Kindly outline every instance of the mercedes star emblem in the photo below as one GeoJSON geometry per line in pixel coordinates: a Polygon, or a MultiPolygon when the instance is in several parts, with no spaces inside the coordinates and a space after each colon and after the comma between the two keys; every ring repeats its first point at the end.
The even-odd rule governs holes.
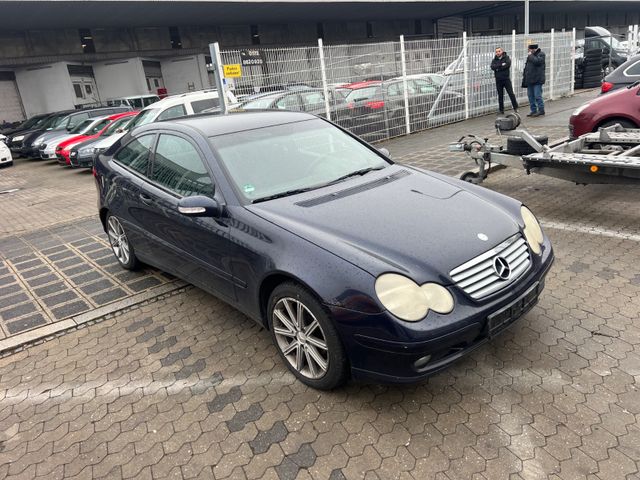
{"type": "Polygon", "coordinates": [[[511,272],[511,268],[508,262],[505,258],[501,257],[496,257],[493,263],[494,270],[500,279],[505,280],[509,279],[511,272]]]}

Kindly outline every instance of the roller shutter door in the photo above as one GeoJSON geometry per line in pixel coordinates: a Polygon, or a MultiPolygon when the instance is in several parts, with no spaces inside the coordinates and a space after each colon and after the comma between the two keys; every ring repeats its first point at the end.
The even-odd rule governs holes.
{"type": "Polygon", "coordinates": [[[8,122],[13,122],[25,119],[25,117],[19,93],[15,81],[15,75],[11,72],[0,72],[0,124],[4,119],[8,122]]]}

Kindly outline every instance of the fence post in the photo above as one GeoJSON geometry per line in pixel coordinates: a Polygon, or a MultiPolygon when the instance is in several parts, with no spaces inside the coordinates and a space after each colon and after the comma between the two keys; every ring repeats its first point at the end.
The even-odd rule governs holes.
{"type": "Polygon", "coordinates": [[[469,119],[469,97],[468,58],[467,33],[463,31],[463,70],[464,86],[465,108],[465,119],[469,119]]]}
{"type": "Polygon", "coordinates": [[[221,113],[226,115],[228,112],[228,102],[226,94],[224,82],[223,67],[218,41],[214,43],[209,44],[210,53],[212,61],[213,73],[220,103],[221,113]]]}
{"type": "Polygon", "coordinates": [[[571,94],[575,94],[575,80],[576,58],[576,30],[575,26],[572,30],[571,56],[571,81],[570,90],[571,94]]]}
{"type": "Polygon", "coordinates": [[[403,83],[403,90],[404,104],[405,114],[406,134],[411,134],[408,91],[407,78],[406,65],[405,48],[404,35],[400,35],[401,66],[402,75],[403,83]]]}
{"type": "Polygon", "coordinates": [[[326,73],[325,59],[324,57],[323,42],[322,38],[318,38],[318,45],[322,84],[325,107],[326,119],[331,121],[329,92],[326,73]]]}
{"type": "Polygon", "coordinates": [[[514,28],[512,31],[511,54],[511,58],[514,59],[515,59],[516,51],[516,31],[514,28]]]}
{"type": "Polygon", "coordinates": [[[550,64],[550,86],[549,91],[550,99],[553,100],[554,98],[555,71],[555,29],[552,28],[551,31],[550,64]]]}

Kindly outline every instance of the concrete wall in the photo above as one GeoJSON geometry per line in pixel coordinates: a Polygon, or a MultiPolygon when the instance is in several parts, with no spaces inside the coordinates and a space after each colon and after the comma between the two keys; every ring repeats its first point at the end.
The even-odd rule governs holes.
{"type": "Polygon", "coordinates": [[[144,72],[140,58],[133,58],[125,60],[116,60],[96,63],[92,64],[97,87],[102,101],[112,98],[134,95],[142,95],[148,93],[144,72]]]}
{"type": "Polygon", "coordinates": [[[66,62],[59,62],[41,66],[19,69],[15,71],[16,81],[27,117],[37,114],[74,108],[74,101],[75,97],[66,62]]]}
{"type": "Polygon", "coordinates": [[[162,60],[161,63],[162,76],[169,95],[202,89],[210,88],[209,77],[207,73],[205,55],[201,54],[162,60]]]}

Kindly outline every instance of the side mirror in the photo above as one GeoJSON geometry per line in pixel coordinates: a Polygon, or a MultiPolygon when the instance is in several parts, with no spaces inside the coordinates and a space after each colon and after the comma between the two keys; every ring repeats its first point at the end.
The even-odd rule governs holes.
{"type": "Polygon", "coordinates": [[[390,154],[389,150],[383,147],[382,148],[378,148],[378,151],[384,155],[386,157],[390,158],[390,154]]]}
{"type": "Polygon", "coordinates": [[[214,199],[206,196],[198,195],[197,196],[183,197],[178,204],[178,211],[185,216],[196,217],[216,217],[220,216],[222,210],[220,204],[214,199]]]}

